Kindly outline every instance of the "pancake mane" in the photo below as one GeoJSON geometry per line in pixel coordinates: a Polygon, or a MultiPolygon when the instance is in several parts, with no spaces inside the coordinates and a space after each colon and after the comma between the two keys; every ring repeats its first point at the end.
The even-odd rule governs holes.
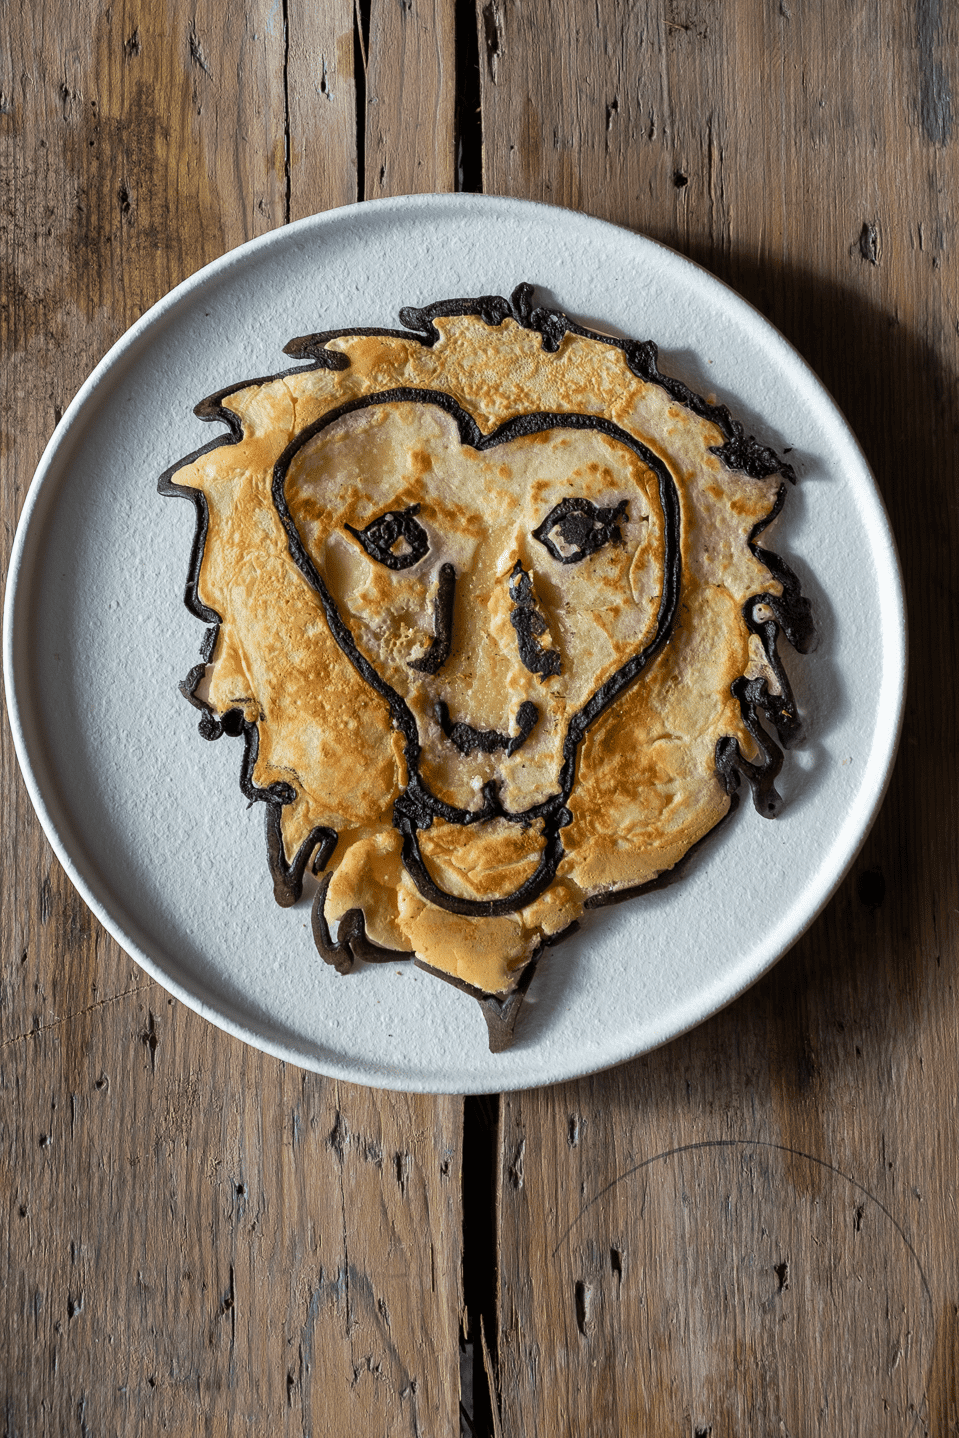
{"type": "Polygon", "coordinates": [[[793,471],[728,414],[659,371],[655,345],[592,333],[554,309],[535,306],[528,284],[506,299],[494,295],[400,311],[404,330],[338,330],[298,338],[285,347],[301,366],[219,391],[196,406],[199,417],[226,424],[226,432],[161,475],[159,492],[189,497],[198,518],[184,599],[207,627],[198,662],[179,687],[201,713],[200,734],[242,738],[241,792],[265,806],[268,862],[277,903],[292,905],[311,887],[316,948],[338,970],[406,957],[480,999],[494,1048],[508,1044],[538,954],[575,928],[587,910],[660,884],[729,812],[743,778],[765,818],[780,807],[774,780],[801,724],[778,649],[780,634],[802,652],[814,641],[810,610],[789,567],[758,542],[782,508],[793,471]]]}

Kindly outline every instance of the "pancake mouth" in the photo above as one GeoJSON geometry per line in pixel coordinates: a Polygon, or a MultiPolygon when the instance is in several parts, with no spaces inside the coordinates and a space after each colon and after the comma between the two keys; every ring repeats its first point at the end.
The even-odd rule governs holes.
{"type": "Polygon", "coordinates": [[[452,893],[441,886],[427,867],[420,849],[417,828],[407,823],[397,825],[403,834],[402,863],[422,897],[435,906],[448,912],[469,917],[501,917],[515,913],[534,901],[547,889],[554,879],[557,867],[565,852],[558,828],[568,814],[564,808],[544,830],[543,843],[535,870],[512,892],[495,898],[475,899],[452,893]]]}
{"type": "Polygon", "coordinates": [[[436,718],[444,734],[462,754],[468,755],[478,750],[488,754],[503,749],[509,757],[518,752],[534,729],[539,719],[539,708],[531,701],[526,701],[520,705],[516,713],[515,720],[518,732],[514,737],[494,730],[479,730],[462,721],[455,723],[451,721],[447,704],[443,701],[438,701],[434,708],[436,718]]]}

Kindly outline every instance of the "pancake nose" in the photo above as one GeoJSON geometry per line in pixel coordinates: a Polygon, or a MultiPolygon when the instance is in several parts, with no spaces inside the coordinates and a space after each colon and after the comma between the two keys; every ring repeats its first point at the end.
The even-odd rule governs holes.
{"type": "Polygon", "coordinates": [[[434,634],[427,652],[418,659],[408,661],[408,667],[420,672],[432,675],[436,674],[449,657],[452,640],[456,577],[454,565],[445,563],[440,567],[434,599],[434,612],[433,616],[434,634]]]}
{"type": "Polygon", "coordinates": [[[510,613],[510,621],[517,635],[517,643],[521,661],[530,672],[539,676],[541,680],[561,672],[561,657],[556,649],[542,647],[539,641],[543,635],[549,635],[549,627],[538,608],[531,577],[524,569],[521,560],[517,560],[510,577],[509,594],[513,606],[510,613]]]}

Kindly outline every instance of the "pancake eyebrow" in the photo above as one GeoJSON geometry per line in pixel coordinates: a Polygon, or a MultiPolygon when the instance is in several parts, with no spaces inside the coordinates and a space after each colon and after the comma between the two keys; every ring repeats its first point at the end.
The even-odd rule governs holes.
{"type": "Polygon", "coordinates": [[[453,617],[456,576],[454,566],[450,563],[444,563],[440,568],[434,602],[434,636],[425,655],[418,659],[408,661],[408,667],[420,672],[435,675],[449,657],[452,641],[453,617]]]}

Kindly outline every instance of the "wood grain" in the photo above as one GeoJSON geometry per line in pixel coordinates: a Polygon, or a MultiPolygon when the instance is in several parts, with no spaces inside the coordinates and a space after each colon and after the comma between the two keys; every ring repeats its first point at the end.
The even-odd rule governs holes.
{"type": "MultiPolygon", "coordinates": [[[[958,1431],[959,1271],[954,1217],[959,1151],[956,1117],[957,784],[952,652],[955,618],[957,370],[956,147],[952,106],[959,82],[957,14],[937,5],[710,5],[703,0],[522,6],[497,0],[484,8],[483,104],[485,188],[579,207],[661,239],[700,260],[750,298],[795,343],[841,402],[873,465],[899,540],[911,619],[912,677],[902,752],[883,813],[840,893],[814,928],[754,991],[692,1035],[614,1074],[506,1101],[503,1126],[500,1383],[504,1434],[560,1431],[897,1433],[958,1431]],[[774,1342],[758,1279],[789,1260],[791,1313],[774,1342]],[[741,1146],[665,1163],[656,1192],[637,1180],[603,1186],[657,1156],[723,1140],[741,1146]],[[857,1184],[883,1219],[863,1243],[851,1197],[857,1184]],[[870,1332],[854,1343],[834,1313],[849,1315],[858,1283],[870,1332]],[[738,1167],[738,1155],[781,1155],[757,1189],[738,1167]],[[577,1327],[577,1284],[592,1290],[601,1315],[588,1335],[577,1327]],[[612,1247],[628,1256],[632,1296],[609,1266],[612,1247]],[[722,1355],[736,1355],[735,1377],[722,1378],[722,1355]],[[551,1244],[573,1224],[577,1242],[551,1244]]],[[[841,616],[821,613],[825,641],[841,616]]]]}
{"type": "Polygon", "coordinates": [[[370,13],[365,132],[366,144],[365,199],[372,199],[394,195],[445,192],[456,189],[454,129],[455,95],[454,0],[371,0],[370,13]]]}
{"type": "Polygon", "coordinates": [[[279,15],[284,16],[289,47],[284,71],[288,112],[286,130],[289,194],[287,219],[296,220],[323,209],[349,204],[361,198],[357,122],[355,0],[326,0],[323,5],[292,4],[270,10],[274,25],[280,24],[279,15]]]}
{"type": "Polygon", "coordinates": [[[459,1213],[456,1109],[401,1096],[368,1095],[273,1062],[213,1031],[151,984],[101,1010],[91,1010],[2,1051],[3,1146],[11,1161],[4,1180],[4,1236],[15,1259],[3,1306],[3,1413],[10,1433],[108,1432],[264,1432],[339,1437],[349,1428],[392,1435],[421,1433],[428,1413],[454,1432],[459,1399],[457,1366],[459,1213]]]}
{"type": "MultiPolygon", "coordinates": [[[[832,9],[791,0],[477,0],[485,189],[579,207],[677,246],[734,285],[790,337],[840,400],[874,467],[900,543],[912,628],[912,677],[901,758],[881,817],[846,881],[818,923],[753,991],[689,1036],[609,1074],[504,1100],[482,1131],[498,1134],[498,1258],[481,1289],[486,1224],[466,1231],[472,1301],[485,1316],[496,1393],[486,1429],[507,1435],[625,1432],[650,1435],[959,1433],[959,1142],[956,972],[959,865],[954,667],[959,294],[955,263],[959,14],[936,0],[853,0],[832,9]]],[[[0,1410],[9,1433],[456,1433],[462,1236],[462,1104],[356,1090],[288,1069],[208,1027],[135,969],[87,912],[40,835],[4,728],[1,745],[0,1246],[0,1410]]],[[[463,93],[467,7],[440,0],[142,7],[20,6],[0,57],[0,478],[4,559],[42,445],[86,373],[131,321],[185,275],[244,239],[336,203],[457,185],[456,101],[463,93]]],[[[469,1170],[480,1194],[484,1154],[469,1170]]]]}
{"type": "MultiPolygon", "coordinates": [[[[0,1326],[0,1413],[9,1434],[282,1432],[339,1438],[348,1431],[402,1434],[458,1430],[459,1391],[461,1106],[457,1101],[384,1095],[304,1075],[219,1033],[166,995],[131,964],[86,910],[43,840],[18,775],[7,728],[0,753],[3,885],[0,1031],[0,1250],[5,1254],[0,1326]]],[[[0,413],[4,558],[35,462],[68,400],[103,352],[144,309],[198,266],[285,219],[356,199],[357,167],[352,7],[282,7],[171,4],[158,10],[135,5],[20,8],[0,79],[0,251],[4,364],[0,413]]]]}

